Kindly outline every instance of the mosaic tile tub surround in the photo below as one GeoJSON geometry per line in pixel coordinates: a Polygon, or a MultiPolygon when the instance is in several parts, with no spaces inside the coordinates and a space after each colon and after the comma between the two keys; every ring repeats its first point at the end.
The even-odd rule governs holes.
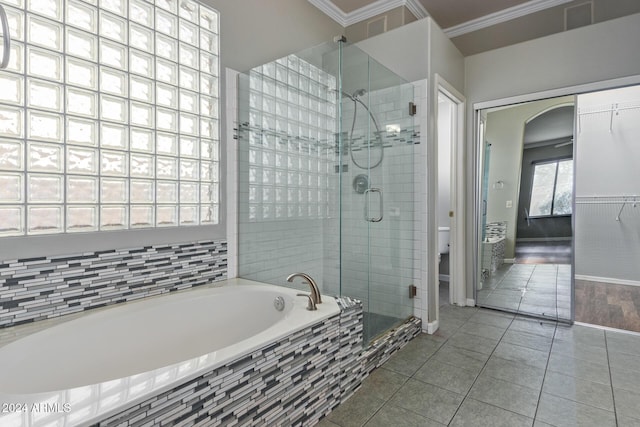
{"type": "Polygon", "coordinates": [[[507,229],[507,221],[496,221],[494,222],[490,222],[485,225],[485,235],[487,239],[496,239],[502,237],[506,237],[507,229]]]}
{"type": "Polygon", "coordinates": [[[0,261],[0,328],[41,320],[150,296],[201,285],[227,278],[227,242],[223,240],[207,240],[193,243],[154,245],[128,249],[99,251],[72,255],[0,261]]]}
{"type": "MultiPolygon", "coordinates": [[[[98,421],[95,426],[186,425],[313,425],[350,397],[365,378],[420,331],[420,320],[413,318],[363,349],[363,309],[360,301],[344,297],[338,299],[341,313],[237,358],[226,366],[215,368],[195,378],[171,384],[160,393],[132,406],[116,410],[107,419],[98,421]]],[[[195,286],[226,278],[227,246],[225,241],[205,241],[191,244],[153,246],[117,251],[104,251],[67,256],[6,261],[0,263],[0,327],[20,324],[195,286]]]]}
{"type": "Polygon", "coordinates": [[[267,425],[271,426],[294,425],[306,426],[315,424],[319,419],[340,403],[340,392],[338,354],[340,349],[339,335],[340,315],[336,315],[237,359],[228,365],[215,369],[100,422],[96,426],[181,425],[267,425]]]}
{"type": "Polygon", "coordinates": [[[482,243],[482,281],[486,280],[494,274],[504,263],[504,259],[506,244],[507,221],[497,221],[493,222],[487,223],[485,227],[485,239],[482,243]]]}
{"type": "MultiPolygon", "coordinates": [[[[420,330],[420,321],[413,318],[376,341],[363,352],[362,302],[340,298],[348,304],[340,304],[341,312],[302,328],[248,353],[239,353],[225,365],[202,371],[195,377],[187,376],[177,379],[180,370],[193,363],[196,359],[173,366],[173,371],[159,375],[149,372],[123,379],[128,387],[139,391],[123,394],[120,386],[100,389],[99,394],[107,406],[112,405],[108,412],[92,422],[97,426],[190,425],[313,425],[347,399],[372,370],[403,345],[420,330]],[[138,401],[135,394],[157,380],[163,385],[156,392],[138,401]]],[[[31,425],[28,417],[18,417],[19,425],[31,425]]]]}
{"type": "Polygon", "coordinates": [[[213,370],[99,422],[94,426],[199,425],[208,426],[261,425],[313,426],[341,403],[348,399],[370,373],[420,332],[420,320],[414,317],[374,342],[363,351],[362,302],[348,298],[337,298],[341,313],[239,358],[227,365],[213,370]]]}

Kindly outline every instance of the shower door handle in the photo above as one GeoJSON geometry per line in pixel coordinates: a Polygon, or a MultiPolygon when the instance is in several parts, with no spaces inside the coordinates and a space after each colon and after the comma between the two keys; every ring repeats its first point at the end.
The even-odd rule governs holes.
{"type": "Polygon", "coordinates": [[[11,41],[10,36],[10,29],[6,13],[1,4],[0,6],[0,22],[2,27],[3,45],[3,53],[2,58],[0,61],[0,69],[4,69],[8,67],[10,56],[11,41]]]}
{"type": "Polygon", "coordinates": [[[380,188],[367,188],[364,193],[365,197],[364,214],[365,220],[368,222],[378,222],[382,221],[383,217],[383,194],[380,188]],[[369,215],[370,193],[377,193],[379,196],[379,216],[375,217],[370,217],[369,215]]]}

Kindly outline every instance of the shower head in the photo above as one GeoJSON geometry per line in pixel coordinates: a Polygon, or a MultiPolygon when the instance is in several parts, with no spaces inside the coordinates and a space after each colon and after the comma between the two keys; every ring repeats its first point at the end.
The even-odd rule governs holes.
{"type": "Polygon", "coordinates": [[[367,90],[363,89],[357,89],[357,90],[352,93],[354,94],[350,94],[344,91],[342,91],[342,96],[346,97],[354,101],[365,94],[367,90]]]}
{"type": "Polygon", "coordinates": [[[355,91],[354,92],[352,96],[355,98],[357,98],[363,96],[366,92],[366,90],[364,89],[359,89],[355,91]]]}

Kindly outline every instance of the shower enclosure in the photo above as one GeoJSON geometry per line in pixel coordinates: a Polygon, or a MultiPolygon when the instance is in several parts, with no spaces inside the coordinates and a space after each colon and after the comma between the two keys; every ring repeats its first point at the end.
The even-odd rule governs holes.
{"type": "Polygon", "coordinates": [[[285,281],[288,275],[298,271],[307,273],[317,280],[323,294],[353,297],[363,302],[365,342],[402,322],[414,312],[409,287],[413,283],[414,207],[413,150],[418,138],[410,108],[413,98],[413,87],[355,46],[339,42],[324,44],[262,65],[240,75],[238,123],[239,195],[239,275],[244,278],[305,289],[285,281]]]}

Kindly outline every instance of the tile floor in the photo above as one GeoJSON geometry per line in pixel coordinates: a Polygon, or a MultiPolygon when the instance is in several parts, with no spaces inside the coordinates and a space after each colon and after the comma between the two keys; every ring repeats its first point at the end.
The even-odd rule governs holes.
{"type": "Polygon", "coordinates": [[[483,284],[482,289],[477,292],[477,300],[479,305],[493,308],[497,308],[519,313],[535,315],[550,319],[571,319],[571,266],[567,264],[504,264],[487,280],[483,284]]]}
{"type": "Polygon", "coordinates": [[[441,325],[437,335],[419,335],[369,377],[355,394],[319,423],[320,427],[382,426],[387,427],[419,426],[428,427],[442,426],[507,427],[529,426],[538,427],[575,427],[640,426],[640,336],[580,326],[570,326],[477,308],[458,308],[449,305],[441,307],[441,325]]]}

